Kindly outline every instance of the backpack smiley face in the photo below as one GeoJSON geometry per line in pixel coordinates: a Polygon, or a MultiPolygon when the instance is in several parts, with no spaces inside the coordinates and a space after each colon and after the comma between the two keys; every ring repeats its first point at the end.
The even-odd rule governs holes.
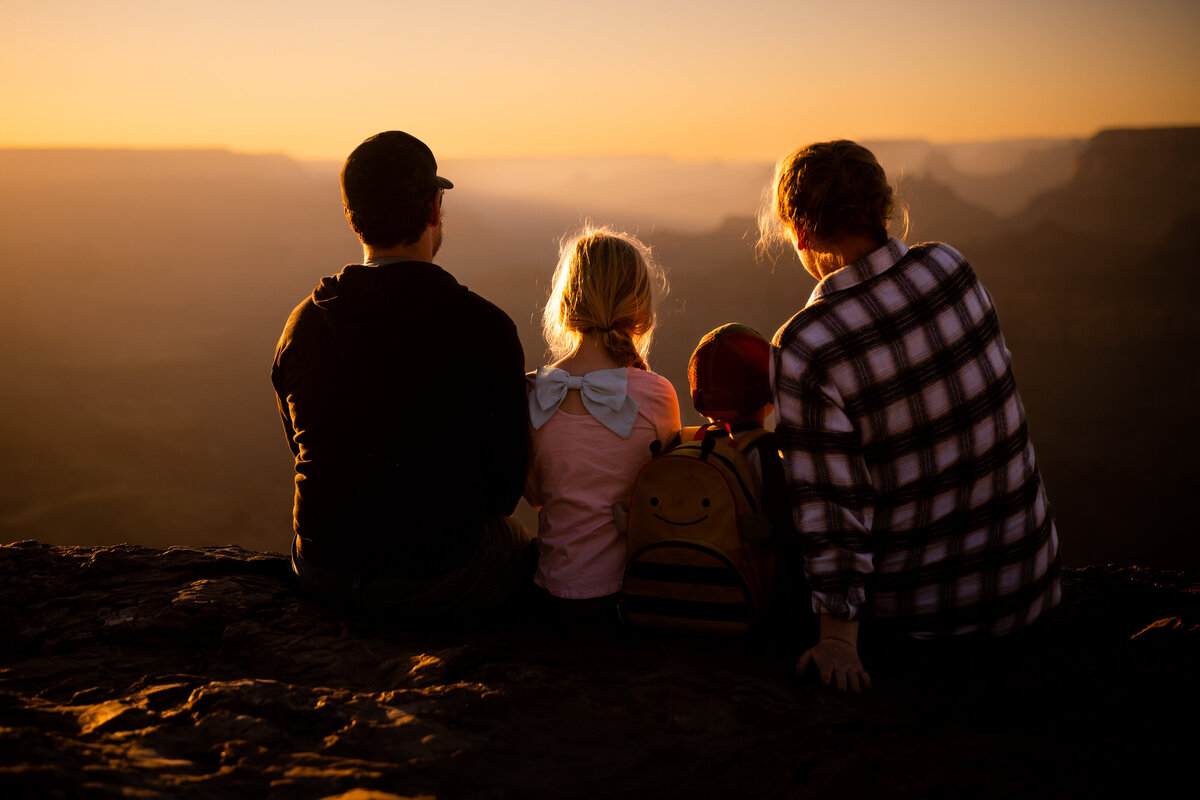
{"type": "Polygon", "coordinates": [[[673,458],[666,480],[655,481],[652,476],[636,483],[630,507],[631,515],[639,516],[648,527],[659,529],[657,536],[690,537],[689,529],[696,529],[695,536],[700,536],[699,530],[719,526],[733,524],[736,531],[735,505],[730,489],[724,477],[709,464],[694,458],[673,458]]]}
{"type": "Polygon", "coordinates": [[[668,512],[664,504],[660,509],[660,498],[656,496],[651,496],[649,502],[653,510],[652,515],[662,522],[672,525],[686,526],[698,524],[705,522],[708,518],[707,510],[711,504],[710,498],[704,497],[700,499],[700,506],[703,513],[695,519],[684,521],[673,519],[663,515],[668,512]]]}

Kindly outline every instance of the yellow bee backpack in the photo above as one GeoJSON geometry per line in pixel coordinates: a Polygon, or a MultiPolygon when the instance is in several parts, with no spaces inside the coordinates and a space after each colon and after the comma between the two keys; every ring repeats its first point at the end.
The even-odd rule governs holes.
{"type": "Polygon", "coordinates": [[[626,514],[626,532],[629,556],[625,572],[621,605],[623,618],[631,626],[714,632],[742,633],[748,631],[762,613],[773,581],[775,564],[771,525],[763,512],[761,493],[745,456],[746,449],[768,433],[761,428],[732,438],[722,425],[684,428],[679,443],[647,462],[636,477],[626,514]]]}

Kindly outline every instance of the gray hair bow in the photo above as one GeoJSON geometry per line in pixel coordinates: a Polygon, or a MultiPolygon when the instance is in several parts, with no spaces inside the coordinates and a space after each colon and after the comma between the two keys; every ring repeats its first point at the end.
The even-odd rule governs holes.
{"type": "Polygon", "coordinates": [[[598,421],[622,438],[629,438],[635,423],[639,405],[627,392],[627,372],[625,368],[596,370],[581,376],[571,375],[559,368],[541,367],[537,370],[534,388],[529,397],[529,414],[534,428],[538,429],[545,424],[560,406],[569,389],[579,389],[584,407],[598,421]]]}

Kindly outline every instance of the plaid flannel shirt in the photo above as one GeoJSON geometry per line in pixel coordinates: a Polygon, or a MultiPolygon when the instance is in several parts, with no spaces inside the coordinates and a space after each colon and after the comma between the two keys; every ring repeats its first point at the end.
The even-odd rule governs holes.
{"type": "Polygon", "coordinates": [[[866,616],[894,620],[914,635],[1005,634],[1028,625],[1060,601],[1058,539],[991,297],[959,252],[941,243],[908,247],[894,239],[864,258],[822,279],[806,306],[776,333],[773,361],[777,430],[795,523],[803,542],[814,611],[846,620],[866,616]]]}

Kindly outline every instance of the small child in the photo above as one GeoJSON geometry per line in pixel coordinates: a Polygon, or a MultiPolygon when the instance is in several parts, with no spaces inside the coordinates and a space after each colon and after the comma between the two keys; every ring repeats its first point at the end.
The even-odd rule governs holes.
{"type": "Polygon", "coordinates": [[[544,334],[555,362],[528,376],[531,453],[524,496],[539,512],[539,562],[534,581],[552,596],[573,603],[563,605],[567,615],[615,619],[626,559],[626,538],[616,530],[613,505],[626,499],[639,469],[651,456],[651,442],[668,442],[680,429],[678,401],[670,381],[650,371],[646,360],[655,323],[656,284],[665,287],[661,273],[644,244],[633,237],[604,228],[586,230],[564,243],[543,317],[544,334]]]}
{"type": "MultiPolygon", "coordinates": [[[[735,441],[740,441],[741,435],[763,428],[774,406],[770,370],[770,343],[751,327],[729,322],[706,334],[701,340],[689,360],[688,373],[693,404],[696,410],[711,421],[723,424],[735,441]]],[[[792,530],[791,510],[787,502],[783,471],[774,433],[765,435],[749,445],[744,453],[760,489],[766,515],[777,533],[792,530]]]]}
{"type": "MultiPolygon", "coordinates": [[[[771,369],[771,345],[758,332],[744,325],[729,322],[704,336],[691,357],[688,370],[693,404],[697,411],[714,422],[723,423],[734,439],[763,427],[773,408],[773,391],[771,369]]],[[[786,627],[799,627],[807,637],[816,633],[815,618],[809,607],[810,595],[803,567],[803,559],[792,513],[776,437],[772,431],[753,442],[743,451],[761,490],[764,513],[771,523],[777,565],[775,582],[771,592],[774,617],[786,627]]]]}

